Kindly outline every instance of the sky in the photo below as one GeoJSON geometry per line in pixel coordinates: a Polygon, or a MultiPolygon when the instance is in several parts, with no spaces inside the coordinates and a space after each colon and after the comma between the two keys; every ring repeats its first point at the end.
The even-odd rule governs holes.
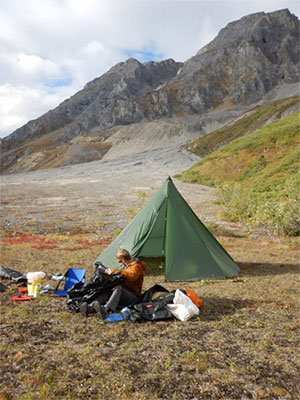
{"type": "Polygon", "coordinates": [[[198,50],[213,39],[224,26],[231,22],[249,14],[262,11],[267,12],[287,8],[299,18],[300,10],[300,0],[103,0],[0,0],[0,137],[4,137],[31,120],[54,108],[64,100],[83,88],[86,83],[102,75],[117,63],[133,57],[144,63],[150,60],[157,61],[172,58],[176,61],[184,61],[195,55],[198,50]]]}

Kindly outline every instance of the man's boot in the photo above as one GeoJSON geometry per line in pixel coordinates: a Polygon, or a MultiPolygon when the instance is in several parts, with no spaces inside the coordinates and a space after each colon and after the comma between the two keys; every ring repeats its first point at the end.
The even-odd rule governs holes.
{"type": "Polygon", "coordinates": [[[80,307],[80,312],[84,317],[88,317],[88,315],[95,312],[93,307],[86,302],[83,302],[80,307]]]}
{"type": "Polygon", "coordinates": [[[99,318],[103,320],[105,320],[108,312],[107,308],[103,305],[100,305],[100,303],[96,301],[95,301],[91,304],[93,304],[93,307],[97,313],[99,318]]]}

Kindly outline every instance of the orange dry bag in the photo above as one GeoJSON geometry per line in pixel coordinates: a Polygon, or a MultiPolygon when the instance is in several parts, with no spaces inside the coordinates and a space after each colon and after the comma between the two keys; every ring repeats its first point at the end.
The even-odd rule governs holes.
{"type": "Polygon", "coordinates": [[[190,289],[189,288],[186,292],[186,294],[193,302],[197,307],[201,307],[203,304],[203,300],[199,298],[197,294],[196,294],[194,290],[190,289]]]}

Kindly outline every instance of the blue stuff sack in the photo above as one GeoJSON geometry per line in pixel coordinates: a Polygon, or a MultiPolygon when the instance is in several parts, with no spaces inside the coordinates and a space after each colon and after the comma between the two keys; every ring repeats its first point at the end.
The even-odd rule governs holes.
{"type": "Polygon", "coordinates": [[[110,322],[117,322],[124,321],[124,318],[122,314],[120,313],[113,313],[109,314],[106,318],[105,321],[110,322]]]}

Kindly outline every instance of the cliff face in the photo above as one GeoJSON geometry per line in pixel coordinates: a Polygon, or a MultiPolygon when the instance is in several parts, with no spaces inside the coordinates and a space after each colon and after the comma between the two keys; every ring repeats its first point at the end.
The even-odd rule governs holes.
{"type": "MultiPolygon", "coordinates": [[[[259,101],[271,90],[280,85],[299,81],[300,64],[299,45],[299,20],[287,10],[283,10],[267,14],[261,13],[251,15],[229,24],[223,29],[213,41],[203,48],[193,57],[185,62],[177,76],[170,81],[164,91],[164,97],[170,99],[169,113],[191,114],[205,112],[218,106],[250,105],[259,101]]],[[[159,96],[158,92],[147,97],[159,96]]]]}
{"type": "MultiPolygon", "coordinates": [[[[196,126],[194,122],[208,113],[215,113],[220,109],[248,108],[262,100],[266,95],[283,87],[291,87],[299,81],[300,62],[299,45],[299,20],[286,9],[270,13],[256,13],[230,23],[222,29],[214,40],[200,50],[195,56],[183,63],[167,60],[160,62],[150,62],[142,64],[133,58],[115,66],[102,76],[90,82],[79,92],[39,118],[26,124],[2,140],[2,158],[4,170],[10,168],[21,158],[36,151],[37,141],[40,141],[39,152],[58,146],[74,146],[74,140],[92,135],[97,137],[97,142],[104,142],[114,131],[114,127],[124,126],[138,123],[143,125],[155,120],[155,124],[167,121],[179,127],[178,131],[184,131],[187,140],[186,132],[192,132],[191,140],[195,138],[196,126]],[[22,144],[25,150],[20,150],[22,144]]],[[[93,148],[93,159],[101,158],[106,150],[104,144],[98,154],[93,148]]],[[[199,129],[198,136],[207,131],[199,129]]],[[[284,90],[285,97],[289,95],[288,90],[284,90]]]]}

